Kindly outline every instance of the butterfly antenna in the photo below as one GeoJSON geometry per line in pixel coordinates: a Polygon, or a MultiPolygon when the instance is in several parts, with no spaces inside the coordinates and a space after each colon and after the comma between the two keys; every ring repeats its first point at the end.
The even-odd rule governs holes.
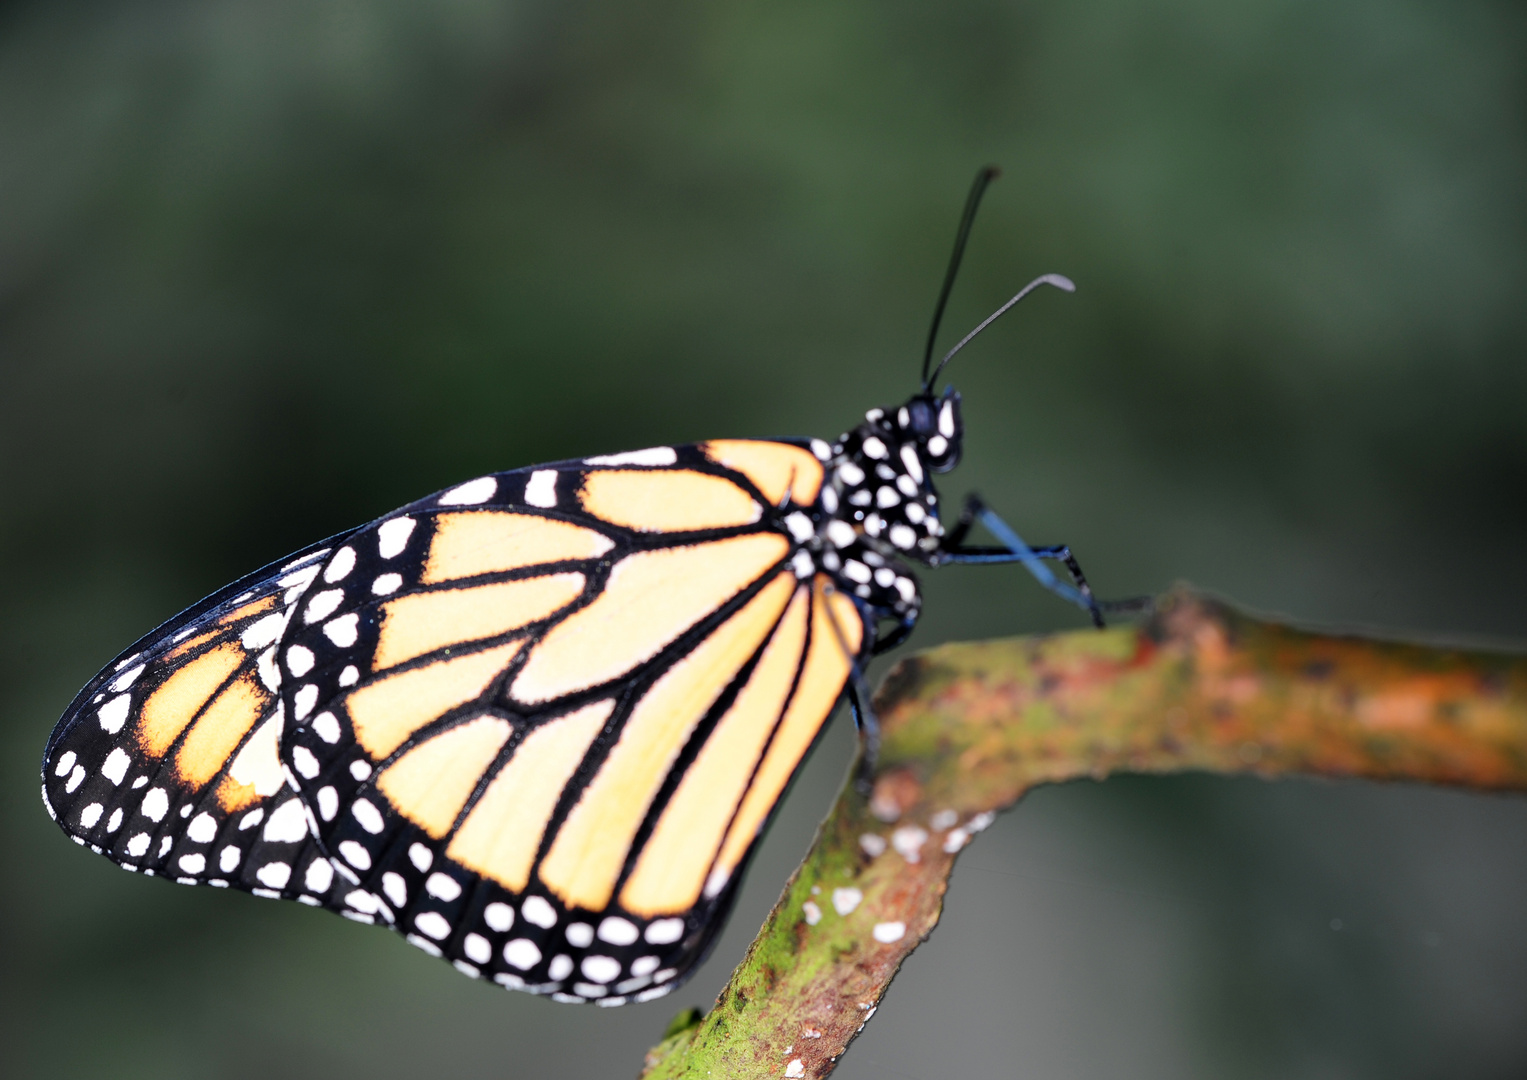
{"type": "Polygon", "coordinates": [[[931,387],[947,364],[961,349],[1031,292],[1041,285],[1049,285],[1069,293],[1076,291],[1076,286],[1069,278],[1058,274],[1045,274],[1033,280],[971,331],[954,346],[942,359],[930,378],[926,380],[924,385],[925,391],[931,387]]]}
{"type": "Polygon", "coordinates": [[[922,368],[922,378],[925,391],[932,384],[928,374],[936,339],[950,294],[959,269],[977,210],[986,189],[990,182],[1001,175],[1000,169],[992,165],[986,165],[978,171],[968,196],[960,222],[951,258],[936,305],[927,341],[922,368]]]}

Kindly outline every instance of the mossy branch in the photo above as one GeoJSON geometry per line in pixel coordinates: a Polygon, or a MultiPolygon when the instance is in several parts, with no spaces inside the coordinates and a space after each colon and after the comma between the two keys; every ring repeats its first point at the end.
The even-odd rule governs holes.
{"type": "Polygon", "coordinates": [[[1311,633],[1263,621],[1181,587],[1159,600],[1151,618],[1138,626],[945,646],[907,658],[890,673],[876,697],[885,739],[873,791],[868,800],[847,784],[809,852],[708,1017],[680,1017],[647,1059],[644,1077],[825,1077],[873,1013],[901,963],[934,929],[957,852],[1034,785],[1123,772],[1160,773],[1199,770],[1275,777],[1296,774],[1418,781],[1488,789],[1527,788],[1527,659],[1311,633]]]}

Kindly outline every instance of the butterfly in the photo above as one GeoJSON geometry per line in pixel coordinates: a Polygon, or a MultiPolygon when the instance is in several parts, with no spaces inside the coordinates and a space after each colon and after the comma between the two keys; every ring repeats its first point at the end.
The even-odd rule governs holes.
{"type": "Polygon", "coordinates": [[[145,636],[86,685],[56,725],[43,758],[43,802],[69,837],[133,872],[300,902],[391,929],[471,976],[564,1001],[617,1005],[666,995],[704,959],[728,913],[746,865],[781,798],[841,697],[850,699],[872,764],[877,734],[863,666],[912,632],[922,603],[914,566],[1016,562],[1102,625],[1102,609],[1067,547],[1032,547],[974,497],[946,532],[932,478],[959,463],[963,433],[958,392],[933,388],[948,358],[1036,286],[1073,287],[1057,274],[1038,278],[957,344],[930,374],[933,342],[981,195],[995,170],[982,170],[967,202],[925,353],[921,388],[899,407],[873,410],[840,439],[718,439],[481,475],[233,582],[145,636]],[[965,541],[979,521],[1001,542],[984,548],[965,541]]]}

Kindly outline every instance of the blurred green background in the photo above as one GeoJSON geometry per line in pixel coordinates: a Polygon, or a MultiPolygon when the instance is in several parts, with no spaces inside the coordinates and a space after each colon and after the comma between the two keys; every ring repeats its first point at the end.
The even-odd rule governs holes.
{"type": "MultiPolygon", "coordinates": [[[[39,805],[36,768],[47,732],[78,686],[130,640],[204,593],[291,549],[467,477],[516,465],[716,435],[833,434],[909,392],[961,199],[978,164],[1001,163],[945,326],[950,341],[1039,271],[1073,275],[1080,293],[1036,295],[963,354],[950,373],[966,395],[967,457],[944,491],[979,488],[1031,542],[1071,542],[1103,595],[1151,593],[1180,578],[1306,621],[1505,646],[1527,637],[1527,8],[1488,0],[1151,0],[703,3],[138,0],[135,4],[11,2],[0,9],[0,627],[0,843],[0,1071],[14,1077],[629,1077],[677,1008],[710,1002],[800,855],[847,766],[854,736],[841,718],[792,795],[718,952],[692,983],[663,1002],[611,1011],[569,1008],[471,982],[386,934],[299,907],[134,878],[66,842],[39,805]]],[[[1077,785],[1038,792],[962,855],[941,929],[910,961],[839,1077],[1422,1078],[1527,1076],[1527,802],[1411,788],[1187,777],[1077,785]]],[[[1015,569],[958,568],[926,576],[927,612],[915,646],[1080,624],[1015,569]]]]}

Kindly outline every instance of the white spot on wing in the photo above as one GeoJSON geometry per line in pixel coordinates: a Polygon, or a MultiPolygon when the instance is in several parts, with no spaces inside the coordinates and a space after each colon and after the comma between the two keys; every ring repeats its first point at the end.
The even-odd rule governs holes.
{"type": "Polygon", "coordinates": [[[299,744],[292,747],[292,762],[298,773],[307,779],[314,779],[321,770],[321,766],[315,755],[306,747],[299,744]]]}
{"type": "Polygon", "coordinates": [[[376,806],[364,798],[355,800],[351,807],[351,813],[359,824],[369,833],[373,835],[381,833],[386,825],[383,816],[376,806]]]}
{"type": "Polygon", "coordinates": [[[186,834],[189,839],[196,843],[208,843],[215,839],[217,831],[217,822],[210,814],[203,812],[193,818],[188,827],[186,834]]]}
{"type": "Polygon", "coordinates": [[[409,848],[409,858],[416,869],[423,873],[428,871],[433,861],[433,852],[425,845],[415,842],[409,848]]]}
{"type": "Polygon", "coordinates": [[[521,906],[521,915],[528,921],[543,928],[549,928],[555,925],[557,921],[557,915],[555,910],[545,898],[538,896],[531,896],[524,901],[521,906]]]}
{"type": "Polygon", "coordinates": [[[362,871],[369,870],[372,862],[369,851],[362,845],[355,841],[347,840],[341,842],[338,846],[339,855],[353,866],[362,871]]]}
{"type": "Polygon", "coordinates": [[[377,529],[379,555],[383,558],[393,558],[403,551],[416,525],[414,519],[407,517],[399,517],[383,522],[377,529]]]}
{"type": "Polygon", "coordinates": [[[407,894],[406,883],[401,875],[391,870],[382,875],[382,887],[384,892],[395,907],[402,908],[407,904],[407,894]]]}
{"type": "Polygon", "coordinates": [[[439,497],[438,505],[476,505],[484,502],[493,496],[497,489],[496,477],[486,476],[467,482],[449,490],[439,497]]]}
{"type": "Polygon", "coordinates": [[[275,650],[273,646],[268,648],[257,657],[256,664],[256,669],[259,679],[266,688],[273,692],[279,690],[282,680],[274,658],[275,650]]]}
{"type": "Polygon", "coordinates": [[[113,692],[120,693],[129,689],[143,672],[145,665],[139,664],[113,679],[108,688],[113,692]]]}
{"type": "Polygon", "coordinates": [[[429,876],[425,883],[426,892],[443,901],[450,902],[459,898],[462,892],[462,887],[456,880],[442,873],[437,872],[429,876]]]}
{"type": "Polygon", "coordinates": [[[256,879],[269,888],[278,890],[285,887],[291,876],[291,866],[284,862],[271,862],[260,867],[255,874],[256,879]]]}
{"type": "Polygon", "coordinates": [[[104,806],[98,802],[91,802],[80,813],[80,825],[85,828],[93,828],[104,812],[104,806]]]}
{"type": "Polygon", "coordinates": [[[314,595],[307,605],[304,614],[304,622],[309,625],[323,620],[335,611],[344,600],[344,590],[336,588],[325,590],[314,595]]]}
{"type": "Polygon", "coordinates": [[[61,777],[68,773],[73,767],[77,760],[77,756],[75,752],[71,750],[64,753],[59,759],[54,771],[54,776],[61,777]]]}
{"type": "Polygon", "coordinates": [[[287,619],[287,613],[273,613],[258,620],[245,629],[241,636],[241,643],[246,650],[255,651],[265,648],[275,643],[280,637],[285,627],[287,619]]]}
{"type": "Polygon", "coordinates": [[[394,573],[385,573],[377,577],[373,582],[371,587],[374,594],[379,595],[388,595],[397,590],[401,585],[403,580],[400,574],[394,573]]]}
{"type": "Polygon", "coordinates": [[[514,919],[513,909],[508,905],[501,902],[495,902],[487,905],[483,913],[484,920],[490,928],[498,932],[506,932],[512,927],[514,919]]]}
{"type": "Polygon", "coordinates": [[[324,821],[331,821],[335,817],[338,807],[338,797],[336,789],[330,784],[320,789],[317,794],[318,811],[324,821]]]}
{"type": "Polygon", "coordinates": [[[542,954],[536,944],[528,939],[522,938],[508,941],[503,948],[503,956],[506,963],[520,970],[528,970],[540,962],[542,954]]]}
{"type": "Polygon", "coordinates": [[[181,856],[178,862],[179,869],[188,874],[201,874],[206,868],[206,860],[204,855],[199,853],[192,853],[181,856]]]}
{"type": "Polygon", "coordinates": [[[564,955],[554,956],[548,967],[548,976],[554,980],[563,980],[572,972],[574,966],[571,957],[564,955]]]}
{"type": "Polygon", "coordinates": [[[130,764],[130,756],[120,747],[115,747],[108,756],[101,767],[101,774],[114,785],[120,785],[130,764]]]}
{"type": "Polygon", "coordinates": [[[311,893],[322,894],[328,891],[333,881],[334,871],[332,866],[328,860],[323,858],[316,858],[308,865],[304,877],[304,885],[311,893]]]}
{"type": "Polygon", "coordinates": [[[620,976],[621,966],[618,961],[611,957],[594,955],[584,958],[580,965],[581,973],[592,982],[603,984],[613,981],[620,976]]]}
{"type": "Polygon", "coordinates": [[[119,807],[112,812],[107,824],[107,833],[115,833],[120,826],[124,816],[123,808],[119,807]]]}
{"type": "MultiPolygon", "coordinates": [[[[319,568],[316,562],[302,569],[288,574],[278,580],[277,584],[288,589],[304,589],[312,582],[317,575],[319,568]]],[[[317,557],[316,555],[301,561],[306,562],[317,557]]],[[[324,554],[321,551],[318,555],[324,554]]]]}
{"type": "Polygon", "coordinates": [[[123,694],[110,700],[99,709],[98,718],[101,728],[108,734],[116,734],[122,727],[128,715],[131,699],[129,694],[123,694]]]}
{"type": "Polygon", "coordinates": [[[524,500],[527,504],[545,508],[555,507],[557,501],[555,487],[557,476],[556,470],[539,470],[532,473],[526,485],[524,500]]]}
{"type": "Polygon", "coordinates": [[[307,833],[306,821],[301,801],[296,798],[289,798],[273,811],[262,832],[263,839],[270,842],[292,843],[302,840],[307,833]]]}
{"type": "Polygon", "coordinates": [[[678,941],[683,935],[685,926],[683,918],[668,918],[655,921],[647,927],[644,936],[647,942],[653,944],[670,944],[678,941]]]}
{"type": "Polygon", "coordinates": [[[323,632],[333,644],[342,648],[347,648],[354,645],[358,638],[358,614],[351,613],[336,618],[328,622],[323,628],[323,632]]]}
{"type": "Polygon", "coordinates": [[[318,687],[310,683],[299,688],[293,699],[295,717],[299,720],[305,719],[316,705],[318,696],[318,687]]]}
{"type": "Polygon", "coordinates": [[[233,845],[229,845],[224,847],[219,856],[219,869],[224,873],[232,873],[240,863],[241,851],[239,847],[233,845]]]}
{"type": "Polygon", "coordinates": [[[168,799],[166,791],[162,788],[157,787],[152,789],[145,795],[140,808],[141,813],[156,823],[162,820],[168,809],[168,799]]]}
{"type": "Polygon", "coordinates": [[[487,939],[476,933],[468,933],[463,940],[463,951],[468,958],[479,964],[485,964],[491,959],[492,953],[491,946],[487,939]]]}
{"type": "Polygon", "coordinates": [[[299,677],[307,674],[314,667],[315,657],[311,650],[301,645],[293,645],[286,652],[286,664],[289,671],[294,675],[299,677]]]}
{"type": "Polygon", "coordinates": [[[312,721],[310,726],[312,731],[316,734],[326,743],[333,745],[339,740],[341,732],[338,720],[332,712],[326,711],[317,715],[312,721]]]}
{"type": "Polygon", "coordinates": [[[594,930],[592,926],[586,923],[579,922],[570,924],[566,929],[565,934],[567,941],[572,945],[578,948],[585,948],[592,943],[594,936],[594,930]]]}
{"type": "Polygon", "coordinates": [[[623,946],[632,944],[637,941],[639,934],[637,927],[626,919],[616,916],[612,916],[604,919],[600,924],[598,930],[598,937],[602,940],[612,944],[623,946]]]}
{"type": "Polygon", "coordinates": [[[652,466],[670,466],[677,462],[677,452],[671,447],[656,447],[647,449],[585,459],[585,463],[591,465],[629,465],[652,466]]]}
{"type": "Polygon", "coordinates": [[[133,858],[140,858],[148,851],[150,840],[147,833],[139,833],[131,837],[126,846],[126,853],[133,858]]]}
{"type": "Polygon", "coordinates": [[[356,555],[354,549],[347,547],[343,547],[335,553],[333,558],[323,572],[323,577],[326,582],[332,584],[343,580],[352,570],[356,561],[356,555]]]}

